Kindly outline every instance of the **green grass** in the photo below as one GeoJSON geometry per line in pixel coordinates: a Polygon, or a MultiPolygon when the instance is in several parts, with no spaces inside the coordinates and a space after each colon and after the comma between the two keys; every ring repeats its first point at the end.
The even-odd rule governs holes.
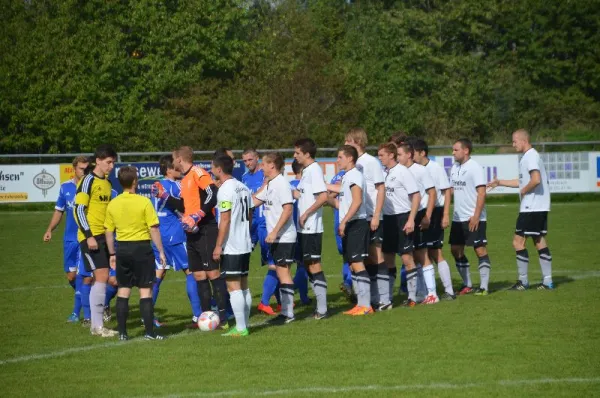
{"type": "MultiPolygon", "coordinates": [[[[321,322],[307,319],[311,308],[297,307],[299,322],[281,327],[254,327],[247,339],[223,339],[217,333],[186,332],[183,325],[191,319],[182,274],[170,273],[162,286],[157,312],[168,325],[162,332],[172,337],[159,343],[134,339],[121,345],[117,340],[93,338],[81,326],[64,323],[72,305],[72,292],[63,279],[60,233],[50,245],[41,242],[51,212],[8,212],[1,215],[0,262],[0,384],[3,396],[155,396],[173,395],[248,396],[261,394],[295,396],[399,396],[593,396],[600,392],[600,300],[597,220],[600,216],[600,203],[567,203],[555,205],[550,218],[550,245],[553,256],[556,291],[503,292],[516,280],[516,267],[511,242],[517,208],[513,205],[489,207],[488,233],[490,257],[492,261],[491,295],[486,297],[462,297],[456,301],[408,309],[397,307],[392,311],[359,318],[345,317],[339,312],[349,307],[337,289],[341,279],[341,264],[330,229],[331,218],[328,212],[323,261],[329,284],[329,300],[333,316],[321,322]]],[[[250,274],[254,305],[258,304],[264,274],[254,253],[250,274]]],[[[141,336],[137,298],[131,298],[130,336],[141,336]]],[[[534,249],[530,246],[530,280],[537,283],[541,277],[534,249]]],[[[250,323],[259,325],[267,318],[254,313],[250,323]]]]}

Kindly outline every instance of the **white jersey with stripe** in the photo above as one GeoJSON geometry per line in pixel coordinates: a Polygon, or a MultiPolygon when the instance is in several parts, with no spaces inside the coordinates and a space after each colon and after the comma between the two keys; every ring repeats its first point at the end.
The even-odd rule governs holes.
{"type": "MultiPolygon", "coordinates": [[[[462,164],[455,162],[451,169],[451,183],[454,193],[454,204],[453,221],[460,222],[468,221],[474,215],[477,201],[477,187],[486,186],[486,178],[482,166],[471,158],[462,164]]],[[[486,209],[484,204],[480,217],[480,221],[486,221],[486,209]]]]}
{"type": "Polygon", "coordinates": [[[359,219],[367,219],[366,204],[366,182],[363,174],[355,167],[346,172],[342,178],[340,192],[338,196],[339,206],[339,215],[340,221],[345,218],[353,202],[352,187],[356,185],[361,189],[362,202],[359,208],[351,218],[347,222],[359,219]]]}
{"type": "Polygon", "coordinates": [[[220,216],[219,219],[219,227],[220,227],[223,214],[227,212],[231,213],[229,232],[225,238],[223,245],[223,254],[230,255],[238,255],[252,252],[252,247],[250,233],[250,215],[254,206],[250,190],[242,183],[234,178],[230,178],[223,183],[218,190],[217,197],[217,204],[220,216]]]}
{"type": "Polygon", "coordinates": [[[429,160],[425,167],[429,172],[434,182],[437,196],[435,207],[444,207],[445,203],[444,191],[450,188],[450,184],[447,173],[443,167],[439,163],[429,160]]]}
{"type": "Polygon", "coordinates": [[[420,210],[426,209],[429,199],[428,190],[435,187],[434,181],[425,166],[423,166],[417,163],[413,163],[408,169],[414,176],[421,195],[421,199],[419,207],[419,211],[420,210]]]}
{"type": "Polygon", "coordinates": [[[520,212],[545,212],[550,211],[550,194],[548,177],[543,163],[538,152],[534,148],[530,148],[527,152],[525,152],[520,160],[519,169],[519,189],[521,190],[530,182],[531,178],[530,173],[535,170],[539,171],[540,175],[540,183],[532,190],[521,196],[520,212]]]}
{"type": "MultiPolygon", "coordinates": [[[[316,162],[314,162],[304,168],[302,172],[302,177],[296,189],[301,193],[298,202],[298,211],[300,217],[316,202],[316,195],[327,191],[324,179],[324,175],[320,165],[316,162]]],[[[323,232],[323,223],[322,216],[323,208],[320,207],[306,219],[304,226],[299,228],[299,233],[311,234],[323,232]]]]}
{"type": "MultiPolygon", "coordinates": [[[[377,158],[367,153],[364,153],[359,156],[355,166],[363,175],[365,180],[367,193],[366,204],[367,220],[371,220],[375,211],[377,200],[378,192],[376,188],[377,184],[382,184],[385,180],[381,163],[377,158]]],[[[382,219],[382,213],[379,218],[382,219]]]]}
{"type": "Polygon", "coordinates": [[[409,195],[419,192],[419,188],[415,179],[411,172],[404,166],[400,164],[397,164],[388,170],[385,182],[386,196],[383,209],[383,215],[393,215],[407,213],[411,211],[412,203],[409,195]]]}
{"type": "MultiPolygon", "coordinates": [[[[280,174],[268,183],[264,189],[256,194],[256,198],[264,203],[264,211],[266,222],[267,232],[270,233],[278,223],[283,211],[283,206],[287,204],[293,205],[294,200],[292,194],[289,183],[284,176],[280,174]]],[[[297,235],[292,214],[280,230],[275,242],[288,243],[295,243],[297,235]]]]}

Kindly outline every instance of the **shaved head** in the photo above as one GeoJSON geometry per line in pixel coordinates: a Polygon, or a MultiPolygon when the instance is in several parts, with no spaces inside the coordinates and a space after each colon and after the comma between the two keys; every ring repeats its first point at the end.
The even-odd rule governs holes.
{"type": "Polygon", "coordinates": [[[531,141],[530,140],[530,135],[528,131],[524,129],[519,129],[514,132],[513,135],[527,142],[531,141]]]}
{"type": "Polygon", "coordinates": [[[520,153],[524,153],[531,148],[530,138],[530,134],[524,129],[519,129],[512,134],[512,145],[515,150],[520,153]]]}

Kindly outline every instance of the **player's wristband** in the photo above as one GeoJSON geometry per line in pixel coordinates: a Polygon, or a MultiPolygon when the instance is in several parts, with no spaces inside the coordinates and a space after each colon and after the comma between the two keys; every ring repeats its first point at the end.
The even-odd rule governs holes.
{"type": "Polygon", "coordinates": [[[112,253],[109,253],[109,257],[117,256],[116,255],[115,253],[110,254],[112,253]]]}

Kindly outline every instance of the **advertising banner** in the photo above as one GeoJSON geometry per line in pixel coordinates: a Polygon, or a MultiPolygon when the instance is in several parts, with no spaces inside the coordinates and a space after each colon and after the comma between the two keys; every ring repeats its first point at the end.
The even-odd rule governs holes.
{"type": "Polygon", "coordinates": [[[37,202],[54,202],[58,195],[60,188],[60,176],[59,165],[55,164],[48,164],[44,165],[0,165],[0,203],[37,202]]]}

